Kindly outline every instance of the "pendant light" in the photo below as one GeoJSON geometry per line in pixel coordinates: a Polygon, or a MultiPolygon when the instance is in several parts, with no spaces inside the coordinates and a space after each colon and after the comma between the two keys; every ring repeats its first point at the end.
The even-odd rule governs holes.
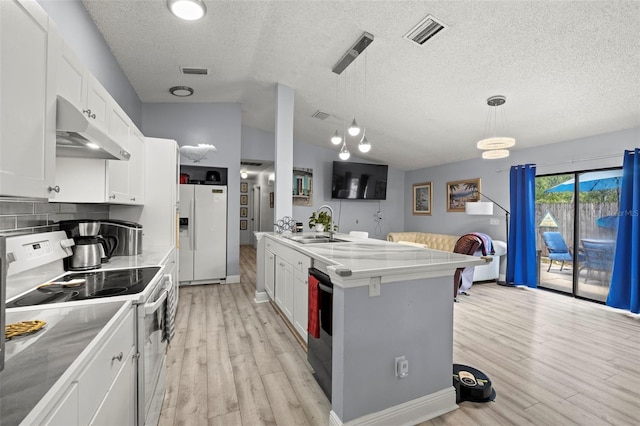
{"type": "Polygon", "coordinates": [[[350,153],[346,146],[346,143],[343,143],[343,145],[339,153],[339,158],[344,161],[349,159],[350,157],[350,153]]]}
{"type": "Polygon", "coordinates": [[[355,116],[349,128],[348,127],[348,132],[351,136],[355,136],[354,137],[359,135],[361,130],[359,126],[356,121],[355,116]]]}
{"type": "Polygon", "coordinates": [[[338,145],[343,142],[343,138],[339,135],[337,128],[334,134],[331,138],[331,141],[333,145],[338,145]]]}
{"type": "MultiPolygon", "coordinates": [[[[360,152],[365,153],[369,152],[371,149],[371,145],[368,140],[366,136],[366,127],[363,131],[363,136],[359,143],[358,148],[360,152]]],[[[366,75],[367,69],[367,52],[365,52],[365,61],[364,84],[364,103],[366,107],[367,94],[366,90],[367,86],[366,85],[367,81],[366,79],[367,73],[366,75]]]]}
{"type": "Polygon", "coordinates": [[[507,130],[506,114],[504,108],[498,108],[506,104],[506,97],[498,95],[487,98],[487,105],[490,107],[487,114],[484,134],[486,137],[477,142],[477,148],[485,151],[482,155],[482,159],[491,159],[504,158],[509,156],[508,148],[515,146],[515,138],[504,136],[499,136],[499,134],[505,134],[507,130]],[[497,114],[500,113],[500,118],[497,114]]]}

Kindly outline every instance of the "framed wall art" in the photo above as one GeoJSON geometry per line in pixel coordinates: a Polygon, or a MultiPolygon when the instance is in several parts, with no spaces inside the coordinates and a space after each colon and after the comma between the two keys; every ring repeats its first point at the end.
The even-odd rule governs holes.
{"type": "Polygon", "coordinates": [[[248,191],[248,182],[241,182],[240,185],[240,192],[243,193],[247,193],[248,191]]]}
{"type": "Polygon", "coordinates": [[[447,182],[447,212],[465,212],[465,204],[468,202],[474,202],[480,200],[480,178],[471,179],[447,182]]]}
{"type": "Polygon", "coordinates": [[[240,210],[240,217],[248,217],[248,208],[246,207],[241,207],[240,210]]]}
{"type": "Polygon", "coordinates": [[[431,181],[426,183],[421,183],[413,184],[413,215],[431,215],[432,209],[432,185],[431,181]]]}
{"type": "Polygon", "coordinates": [[[240,220],[240,230],[247,230],[247,222],[249,221],[245,220],[240,220]]]}
{"type": "Polygon", "coordinates": [[[248,195],[241,195],[240,198],[240,204],[244,206],[244,205],[248,205],[248,195]]]}

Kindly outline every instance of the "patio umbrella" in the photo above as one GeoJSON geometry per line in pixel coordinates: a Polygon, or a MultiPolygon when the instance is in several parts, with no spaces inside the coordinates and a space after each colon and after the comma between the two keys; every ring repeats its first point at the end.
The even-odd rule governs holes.
{"type": "MultiPolygon", "coordinates": [[[[602,190],[619,189],[622,181],[622,169],[617,170],[599,171],[585,173],[580,176],[579,191],[584,192],[602,190]]],[[[558,192],[573,192],[575,187],[575,179],[570,179],[545,191],[545,193],[558,192]]]]}

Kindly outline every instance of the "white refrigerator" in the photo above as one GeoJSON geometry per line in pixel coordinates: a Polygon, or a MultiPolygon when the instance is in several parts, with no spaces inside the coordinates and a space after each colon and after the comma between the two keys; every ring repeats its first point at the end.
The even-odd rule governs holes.
{"type": "Polygon", "coordinates": [[[197,185],[181,184],[180,188],[179,219],[179,280],[181,285],[218,283],[226,281],[227,245],[227,187],[219,185],[197,185]]]}

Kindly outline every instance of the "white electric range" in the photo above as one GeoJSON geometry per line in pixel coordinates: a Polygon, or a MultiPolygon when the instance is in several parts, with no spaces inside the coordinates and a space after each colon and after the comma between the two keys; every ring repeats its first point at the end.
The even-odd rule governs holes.
{"type": "MultiPolygon", "coordinates": [[[[167,297],[177,290],[169,273],[165,274],[164,268],[158,265],[132,268],[110,268],[108,263],[96,270],[79,272],[64,272],[62,259],[70,255],[72,243],[63,231],[25,235],[5,238],[6,290],[6,319],[17,317],[22,312],[39,309],[45,312],[50,326],[65,318],[72,312],[86,309],[92,305],[102,305],[106,302],[129,301],[136,306],[136,334],[137,350],[134,355],[137,360],[137,425],[157,424],[164,395],[166,367],[165,363],[167,340],[166,326],[176,313],[174,307],[167,312],[167,297]],[[55,310],[60,312],[60,318],[56,316],[55,310]]],[[[13,357],[18,356],[19,345],[7,343],[7,351],[13,357]]],[[[39,338],[37,332],[20,340],[21,347],[29,347],[23,343],[39,338]]]]}

